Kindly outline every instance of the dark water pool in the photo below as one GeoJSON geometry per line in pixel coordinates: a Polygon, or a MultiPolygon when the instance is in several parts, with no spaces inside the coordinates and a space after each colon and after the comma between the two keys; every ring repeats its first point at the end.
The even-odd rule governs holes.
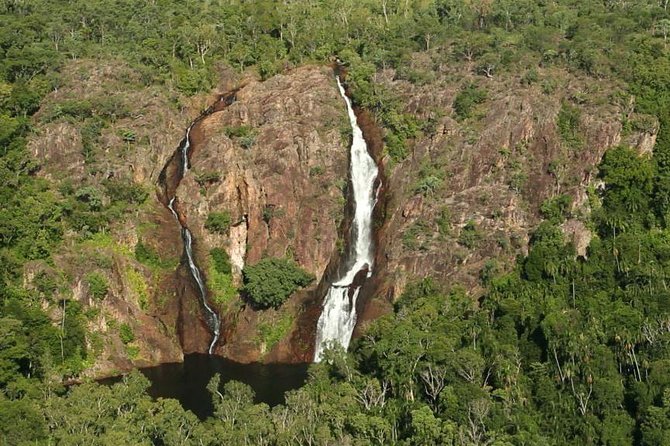
{"type": "MultiPolygon", "coordinates": [[[[283,403],[285,392],[302,386],[306,380],[308,364],[241,364],[223,358],[201,354],[191,354],[185,356],[183,363],[165,364],[140,370],[152,383],[148,393],[153,397],[173,398],[178,400],[185,409],[190,410],[203,420],[213,413],[211,396],[205,387],[216,372],[221,375],[221,386],[232,379],[249,385],[254,389],[256,402],[264,402],[271,406],[283,403]]],[[[100,381],[101,383],[110,384],[120,381],[120,376],[100,381]]]]}

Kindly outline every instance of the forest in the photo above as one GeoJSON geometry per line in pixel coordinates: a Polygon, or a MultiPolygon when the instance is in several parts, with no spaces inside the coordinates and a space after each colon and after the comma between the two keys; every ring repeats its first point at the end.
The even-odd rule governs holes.
{"type": "MultiPolygon", "coordinates": [[[[0,445],[295,445],[663,445],[670,445],[670,84],[670,3],[666,0],[262,0],[150,1],[4,0],[0,3],[0,408],[0,445]],[[384,132],[385,152],[398,162],[411,154],[413,139],[425,124],[399,109],[398,98],[374,82],[375,72],[391,69],[412,83],[430,82],[430,77],[404,69],[411,55],[426,52],[451,64],[468,64],[483,78],[509,73],[531,73],[538,67],[555,66],[591,79],[616,83],[634,97],[634,111],[655,117],[660,128],[652,154],[642,156],[624,145],[607,151],[599,165],[597,187],[590,188],[587,225],[593,235],[585,256],[579,256],[559,228],[570,212],[570,197],[558,196],[542,205],[542,222],[531,236],[529,250],[502,274],[491,268],[481,270],[482,296],[474,300],[463,286],[440,287],[430,278],[414,281],[393,305],[393,312],[378,319],[346,352],[334,347],[323,362],[311,365],[306,385],[286,394],[286,403],[273,407],[255,402],[252,388],[234,381],[221,386],[217,376],[209,385],[215,415],[203,421],[171,399],[154,400],[145,393],[150,383],[137,371],[111,387],[89,382],[66,387],[90,365],[92,352],[87,347],[86,309],[71,298],[56,302],[69,316],[53,322],[40,305],[43,298],[54,293],[60,283],[51,276],[37,277],[37,288],[25,286],[24,267],[33,260],[49,261],[71,233],[81,240],[100,240],[109,226],[149,198],[151,192],[130,183],[110,180],[100,189],[75,188],[36,175],[41,163],[27,148],[43,98],[62,84],[61,69],[72,60],[121,60],[139,72],[143,86],[159,85],[186,96],[212,90],[220,70],[252,71],[263,80],[305,64],[328,64],[337,56],[347,67],[349,88],[356,104],[372,112],[384,132]]],[[[126,111],[110,98],[106,104],[65,103],[51,114],[81,117],[88,123],[83,135],[94,134],[126,111]]],[[[482,98],[474,87],[460,95],[454,111],[463,119],[482,98]]],[[[93,294],[106,294],[105,278],[88,277],[93,294]]],[[[261,306],[274,306],[295,288],[290,284],[287,294],[258,300],[261,306]]],[[[308,284],[311,278],[296,271],[295,284],[308,284]]],[[[564,136],[570,139],[570,115],[566,108],[564,136]]],[[[645,124],[622,119],[624,129],[645,124]]],[[[147,250],[135,254],[157,262],[147,250]]]]}

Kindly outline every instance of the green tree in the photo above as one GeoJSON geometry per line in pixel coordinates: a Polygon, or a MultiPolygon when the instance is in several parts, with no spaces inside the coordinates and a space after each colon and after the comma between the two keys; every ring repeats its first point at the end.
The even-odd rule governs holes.
{"type": "Polygon", "coordinates": [[[226,211],[220,212],[210,212],[208,215],[204,225],[206,229],[212,232],[223,234],[227,233],[231,223],[231,217],[230,212],[226,211]]]}
{"type": "Polygon", "coordinates": [[[279,307],[292,293],[312,282],[314,277],[300,268],[295,262],[284,258],[266,258],[253,265],[246,265],[243,271],[244,283],[242,291],[249,299],[252,304],[259,308],[279,307]]]}

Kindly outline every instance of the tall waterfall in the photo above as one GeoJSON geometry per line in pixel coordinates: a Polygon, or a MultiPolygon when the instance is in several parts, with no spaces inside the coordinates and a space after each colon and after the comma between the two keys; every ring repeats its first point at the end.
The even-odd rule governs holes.
{"type": "Polygon", "coordinates": [[[352,285],[357,274],[367,269],[367,278],[371,276],[374,256],[372,233],[372,215],[376,200],[374,184],[378,174],[377,166],[369,153],[350,101],[338,76],[337,78],[338,89],[346,104],[353,133],[353,140],[350,152],[350,172],[355,204],[355,212],[353,222],[353,240],[354,254],[353,263],[344,275],[329,288],[317,326],[316,345],[314,361],[319,362],[326,347],[336,342],[347,349],[356,323],[356,301],[360,291],[360,283],[352,290],[352,285]]]}
{"type": "MultiPolygon", "coordinates": [[[[172,197],[169,202],[168,207],[171,212],[181,227],[181,233],[190,272],[198,287],[199,295],[205,314],[207,324],[213,335],[213,338],[208,349],[208,353],[212,354],[214,348],[220,336],[220,320],[218,315],[210,306],[208,302],[207,291],[200,271],[195,262],[192,250],[192,235],[189,229],[181,221],[174,207],[176,197],[172,197]]],[[[194,124],[190,125],[186,132],[185,138],[180,147],[181,167],[181,178],[183,178],[189,168],[188,161],[188,151],[190,147],[190,131],[194,124]]]]}

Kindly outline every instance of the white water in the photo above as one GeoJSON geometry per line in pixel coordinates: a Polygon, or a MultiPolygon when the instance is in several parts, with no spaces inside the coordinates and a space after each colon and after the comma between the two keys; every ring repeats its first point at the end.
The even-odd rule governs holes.
{"type": "Polygon", "coordinates": [[[182,175],[182,179],[188,170],[189,170],[188,151],[190,147],[190,133],[191,129],[195,123],[192,123],[188,128],[186,132],[185,139],[181,149],[182,157],[182,169],[183,167],[182,175]]]}
{"type": "Polygon", "coordinates": [[[322,312],[317,325],[316,344],[314,362],[320,362],[325,348],[336,343],[347,349],[356,323],[356,302],[361,286],[354,288],[350,299],[349,294],[351,285],[357,273],[367,268],[367,277],[371,276],[373,263],[372,230],[372,216],[377,194],[374,190],[374,183],[378,174],[378,169],[368,150],[362,131],[359,127],[350,101],[338,77],[337,82],[340,93],[345,101],[353,134],[353,139],[350,155],[350,171],[355,203],[355,213],[353,221],[354,251],[355,257],[352,265],[343,277],[331,285],[323,304],[322,312]]]}
{"type": "MultiPolygon", "coordinates": [[[[169,202],[168,207],[171,212],[181,227],[182,237],[191,275],[197,283],[201,302],[206,312],[207,323],[213,334],[213,338],[208,349],[208,353],[211,354],[220,336],[220,321],[218,315],[208,304],[206,288],[200,271],[195,263],[192,250],[192,236],[190,230],[182,224],[176,211],[174,208],[174,204],[176,197],[172,197],[169,202]]],[[[190,132],[193,124],[187,129],[184,142],[181,147],[182,169],[182,179],[188,170],[188,151],[190,147],[190,132]]]]}
{"type": "Polygon", "coordinates": [[[218,316],[207,303],[207,298],[206,289],[199,270],[194,261],[192,250],[192,237],[190,231],[186,227],[182,227],[182,232],[184,243],[190,270],[193,277],[197,283],[199,290],[202,304],[207,313],[207,321],[209,326],[213,333],[213,338],[208,349],[208,353],[211,354],[215,345],[219,338],[220,332],[220,322],[218,316]]]}

